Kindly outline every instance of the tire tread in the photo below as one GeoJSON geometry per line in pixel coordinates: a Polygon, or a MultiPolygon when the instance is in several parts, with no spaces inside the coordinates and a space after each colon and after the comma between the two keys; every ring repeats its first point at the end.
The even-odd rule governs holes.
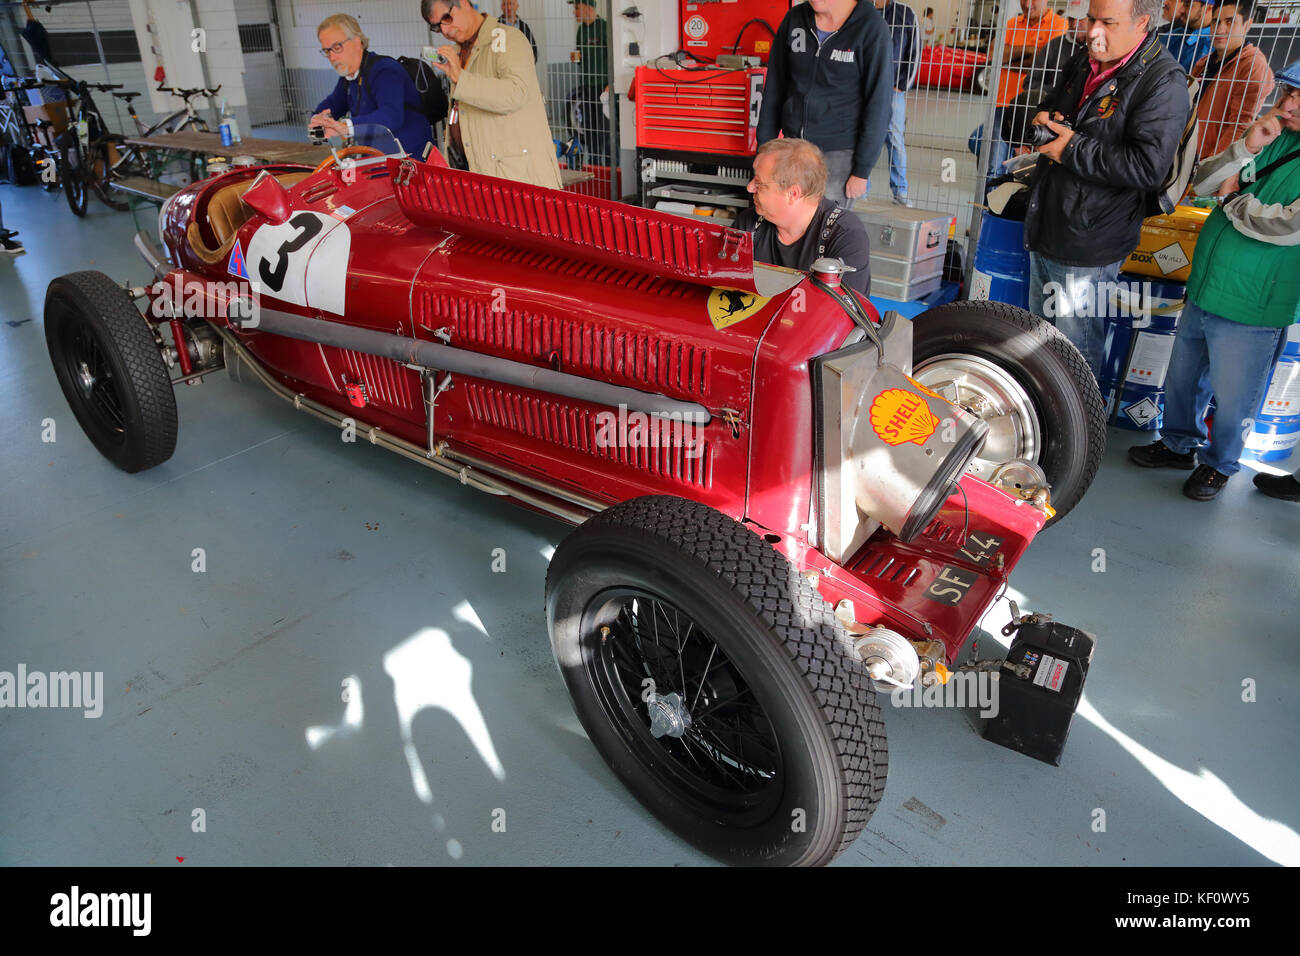
{"type": "Polygon", "coordinates": [[[151,468],[169,459],[175,451],[178,427],[174,389],[148,324],[124,293],[108,276],[96,271],[82,271],[62,275],[51,281],[46,300],[46,336],[52,359],[58,363],[56,332],[51,326],[49,311],[52,299],[64,296],[73,307],[93,312],[102,322],[127,371],[142,418],[143,446],[140,455],[120,460],[109,458],[126,471],[132,473],[151,468]]]}
{"type": "Polygon", "coordinates": [[[644,535],[668,542],[726,583],[763,619],[770,623],[787,655],[816,700],[839,765],[841,788],[840,805],[846,809],[838,840],[831,847],[813,850],[814,858],[802,862],[814,865],[829,863],[854,842],[881,801],[887,776],[887,749],[885,727],[870,677],[855,655],[847,635],[826,601],[781,553],[741,523],[700,502],[669,496],[648,496],[625,501],[589,519],[575,534],[589,528],[613,527],[626,537],[644,535]]]}

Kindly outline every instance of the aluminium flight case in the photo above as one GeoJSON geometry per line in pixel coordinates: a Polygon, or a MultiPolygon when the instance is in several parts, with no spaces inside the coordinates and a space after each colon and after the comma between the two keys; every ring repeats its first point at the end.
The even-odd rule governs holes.
{"type": "Polygon", "coordinates": [[[852,211],[866,227],[871,248],[872,293],[899,301],[916,300],[936,290],[941,284],[948,237],[954,221],[953,214],[896,205],[889,201],[859,199],[852,205],[852,211]]]}

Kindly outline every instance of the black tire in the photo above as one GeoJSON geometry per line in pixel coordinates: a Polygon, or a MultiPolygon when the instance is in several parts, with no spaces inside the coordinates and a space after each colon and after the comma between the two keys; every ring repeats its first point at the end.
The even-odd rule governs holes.
{"type": "Polygon", "coordinates": [[[96,448],[117,467],[134,474],[166,461],[174,453],[177,431],[177,415],[173,387],[151,329],[123,290],[102,273],[87,271],[61,275],[49,284],[45,304],[45,332],[47,347],[61,388],[78,421],[96,448]]]}
{"type": "Polygon", "coordinates": [[[70,209],[77,217],[84,217],[87,210],[89,189],[86,159],[74,129],[71,129],[62,149],[63,160],[61,173],[65,195],[70,209]]]}
{"type": "Polygon", "coordinates": [[[117,169],[122,167],[122,151],[125,137],[119,134],[108,134],[95,141],[91,147],[91,157],[94,189],[98,197],[104,204],[117,211],[127,211],[130,207],[130,202],[126,195],[112,188],[112,182],[119,177],[112,162],[113,153],[117,150],[118,160],[117,169]]]}
{"type": "MultiPolygon", "coordinates": [[[[1032,417],[1025,411],[1003,419],[1003,426],[1018,420],[1027,435],[1037,434],[1036,447],[991,457],[988,461],[1024,456],[1040,465],[1051,487],[1051,504],[1056,513],[1049,525],[1058,522],[1079,502],[1095,477],[1106,447],[1105,411],[1096,381],[1079,351],[1050,323],[1018,307],[994,301],[965,301],[932,308],[913,319],[913,376],[953,400],[954,392],[939,387],[957,360],[992,366],[1014,382],[1032,407],[1032,417]]],[[[1013,442],[998,444],[992,432],[987,449],[1008,448],[1013,442]]]]}
{"type": "Polygon", "coordinates": [[[553,651],[581,723],[609,766],[640,801],[683,839],[727,863],[813,865],[828,863],[854,841],[880,802],[888,769],[885,730],[870,680],[828,604],[783,555],[743,525],[707,506],[685,499],[655,496],[629,500],[592,517],[560,544],[547,575],[546,606],[553,651]],[[649,677],[662,697],[690,700],[691,723],[682,735],[652,736],[643,682],[649,677]]]}

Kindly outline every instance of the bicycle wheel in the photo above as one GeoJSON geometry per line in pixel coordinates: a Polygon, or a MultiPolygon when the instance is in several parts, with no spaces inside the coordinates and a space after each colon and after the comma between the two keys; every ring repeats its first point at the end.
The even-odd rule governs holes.
{"type": "Polygon", "coordinates": [[[107,134],[94,142],[91,147],[87,170],[90,175],[95,193],[104,204],[117,211],[129,210],[130,202],[126,195],[114,189],[113,182],[127,177],[118,173],[122,163],[124,137],[119,134],[107,134]]]}
{"type": "Polygon", "coordinates": [[[62,176],[64,189],[69,207],[73,213],[79,217],[85,217],[88,200],[88,177],[86,167],[86,157],[82,151],[80,140],[74,132],[66,139],[62,148],[63,165],[62,176]]]}

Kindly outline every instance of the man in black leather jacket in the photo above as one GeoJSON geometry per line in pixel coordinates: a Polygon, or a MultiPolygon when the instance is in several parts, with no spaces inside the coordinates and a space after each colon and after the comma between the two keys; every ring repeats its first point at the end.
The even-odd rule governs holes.
{"type": "Polygon", "coordinates": [[[1087,54],[1077,54],[1040,105],[1033,122],[1058,134],[1041,152],[1025,223],[1025,247],[1031,252],[1030,309],[1057,326],[1079,348],[1096,376],[1102,363],[1103,325],[1120,265],[1138,244],[1142,219],[1159,211],[1154,198],[1171,168],[1190,110],[1186,74],[1154,36],[1161,0],[1090,0],[1087,54]]]}

